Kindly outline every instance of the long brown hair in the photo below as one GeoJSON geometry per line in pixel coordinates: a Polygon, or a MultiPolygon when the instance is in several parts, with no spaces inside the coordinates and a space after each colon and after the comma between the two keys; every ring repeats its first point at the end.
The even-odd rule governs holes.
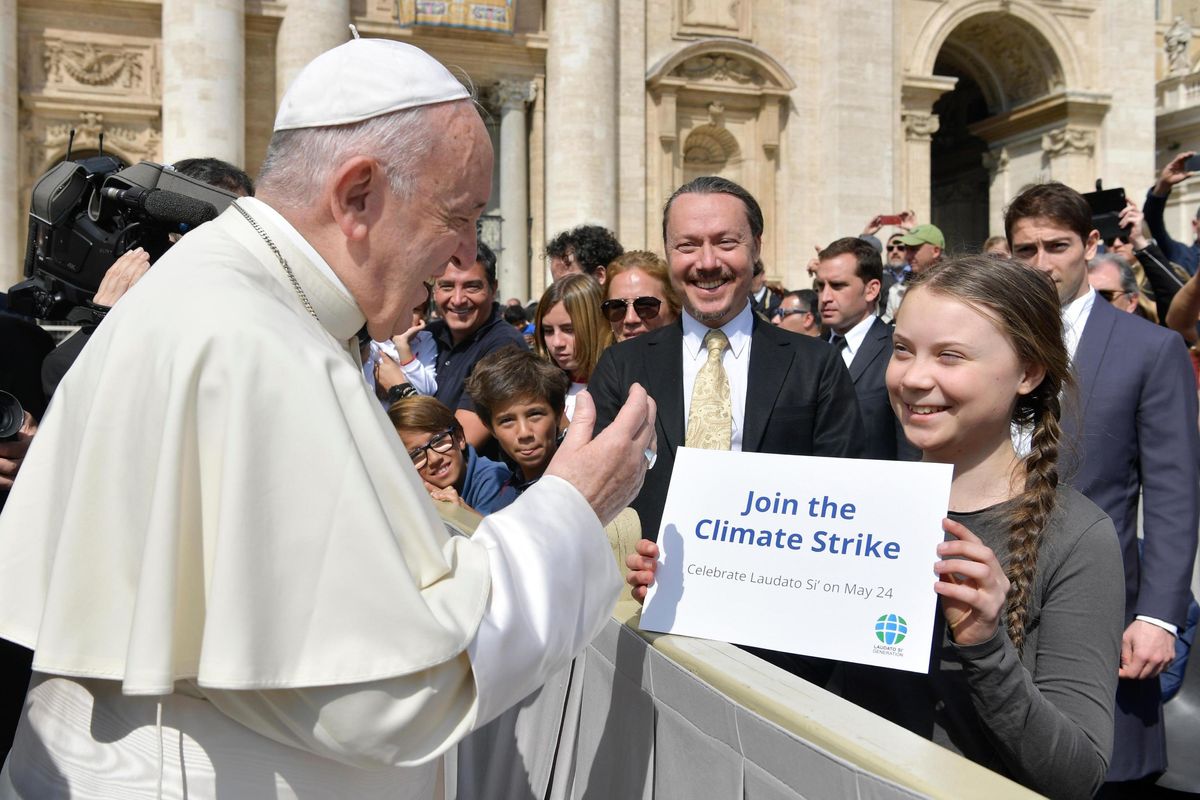
{"type": "Polygon", "coordinates": [[[910,278],[909,293],[919,288],[959,300],[987,313],[1008,339],[1021,362],[1045,368],[1045,378],[1028,395],[1018,395],[1011,422],[1032,430],[1032,448],[1022,462],[1024,485],[1009,516],[1008,563],[1005,571],[1010,583],[1006,606],[1005,622],[1010,639],[1019,652],[1024,644],[1028,610],[1042,534],[1055,505],[1059,476],[1057,464],[1061,437],[1061,394],[1071,381],[1058,296],[1052,281],[1044,274],[1009,258],[983,255],[952,259],[910,278]]]}
{"type": "Polygon", "coordinates": [[[602,289],[596,279],[584,274],[574,273],[563,276],[548,287],[541,298],[536,309],[534,334],[535,350],[542,357],[553,361],[545,344],[542,328],[543,317],[558,303],[562,302],[574,328],[574,355],[578,364],[579,376],[583,382],[589,380],[603,351],[612,343],[612,329],[603,317],[600,308],[603,297],[602,289]]]}

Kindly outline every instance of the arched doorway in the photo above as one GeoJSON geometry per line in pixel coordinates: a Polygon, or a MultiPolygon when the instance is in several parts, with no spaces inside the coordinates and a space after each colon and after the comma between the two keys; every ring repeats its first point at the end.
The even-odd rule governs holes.
{"type": "Polygon", "coordinates": [[[942,228],[952,250],[977,250],[988,235],[1002,233],[1002,209],[1026,183],[1053,178],[1084,190],[1094,178],[1094,145],[1098,128],[1108,106],[1108,97],[1072,88],[1082,78],[1071,40],[1060,21],[1032,4],[982,1],[948,4],[931,17],[917,38],[914,61],[902,85],[902,112],[905,123],[904,185],[910,205],[942,228]]]}

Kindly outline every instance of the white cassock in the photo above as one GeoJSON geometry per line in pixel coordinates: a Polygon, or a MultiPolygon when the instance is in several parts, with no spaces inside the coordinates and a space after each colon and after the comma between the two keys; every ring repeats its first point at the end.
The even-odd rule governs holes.
{"type": "Polygon", "coordinates": [[[0,798],[231,797],[427,798],[432,792],[438,754],[527,695],[583,648],[610,613],[621,583],[602,525],[578,491],[561,479],[545,478],[508,508],[487,518],[472,539],[448,536],[394,429],[364,385],[353,339],[365,317],[320,258],[284,220],[258,200],[238,200],[282,253],[317,316],[311,316],[267,242],[234,207],[184,238],[133,288],[102,324],[55,396],[0,520],[0,635],[35,649],[34,677],[15,745],[0,778],[0,798]]]}

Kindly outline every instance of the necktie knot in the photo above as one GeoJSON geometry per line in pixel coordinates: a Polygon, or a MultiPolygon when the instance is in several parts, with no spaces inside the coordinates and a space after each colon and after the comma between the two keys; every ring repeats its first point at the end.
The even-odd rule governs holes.
{"type": "Polygon", "coordinates": [[[831,343],[837,352],[841,352],[846,349],[847,345],[845,337],[838,334],[834,334],[831,340],[831,343]]]}
{"type": "Polygon", "coordinates": [[[703,343],[711,360],[715,356],[719,357],[729,345],[728,339],[725,333],[719,329],[712,329],[705,335],[703,343]]]}

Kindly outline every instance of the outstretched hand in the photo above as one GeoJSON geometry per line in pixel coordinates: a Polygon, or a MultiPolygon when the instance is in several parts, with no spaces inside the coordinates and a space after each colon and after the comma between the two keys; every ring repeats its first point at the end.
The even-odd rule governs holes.
{"type": "Polygon", "coordinates": [[[938,545],[937,552],[942,559],[934,564],[934,571],[940,577],[933,588],[942,597],[942,611],[955,643],[961,645],[972,645],[988,641],[996,632],[1009,590],[1009,581],[994,552],[966,527],[955,521],[945,518],[942,529],[956,538],[938,545]]]}
{"type": "Polygon", "coordinates": [[[635,383],[630,388],[628,398],[611,424],[597,436],[592,435],[596,419],[595,405],[588,391],[581,392],[577,397],[572,422],[548,467],[545,474],[557,476],[571,483],[584,497],[592,507],[602,524],[607,525],[630,503],[640,490],[649,461],[645,454],[647,450],[656,451],[655,421],[657,405],[641,386],[635,383]]]}
{"type": "Polygon", "coordinates": [[[111,307],[147,272],[151,264],[149,255],[143,248],[139,247],[125,253],[115,260],[105,273],[92,300],[93,304],[100,306],[111,307]]]}
{"type": "Polygon", "coordinates": [[[1187,160],[1194,155],[1196,151],[1188,151],[1179,154],[1168,163],[1162,170],[1154,189],[1154,194],[1164,196],[1169,193],[1172,187],[1190,177],[1193,173],[1188,171],[1185,166],[1187,160]]]}

